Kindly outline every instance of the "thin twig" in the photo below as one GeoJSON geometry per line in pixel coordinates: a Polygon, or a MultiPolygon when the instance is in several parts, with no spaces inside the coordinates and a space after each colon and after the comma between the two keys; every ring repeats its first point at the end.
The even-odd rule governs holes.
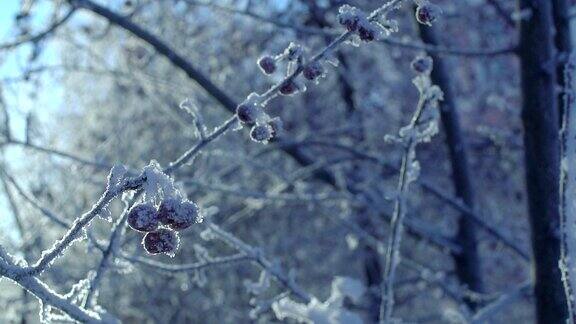
{"type": "MultiPolygon", "coordinates": [[[[415,151],[418,141],[415,135],[409,135],[404,144],[404,150],[400,172],[396,197],[394,200],[394,210],[391,222],[391,232],[388,239],[386,256],[383,274],[382,293],[379,321],[383,324],[390,323],[392,315],[394,303],[394,287],[395,277],[398,261],[399,263],[400,244],[402,236],[403,224],[406,213],[406,197],[411,179],[410,173],[415,161],[415,151]]],[[[423,97],[421,97],[414,115],[408,129],[413,129],[417,126],[426,106],[427,100],[423,97]]]]}

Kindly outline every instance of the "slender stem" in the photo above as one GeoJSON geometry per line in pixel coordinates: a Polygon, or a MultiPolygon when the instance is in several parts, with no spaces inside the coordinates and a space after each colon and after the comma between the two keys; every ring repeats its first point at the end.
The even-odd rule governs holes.
{"type": "MultiPolygon", "coordinates": [[[[394,203],[394,210],[391,222],[391,233],[388,239],[385,264],[383,273],[382,296],[380,311],[380,323],[389,323],[392,316],[394,301],[394,291],[393,287],[396,273],[396,269],[399,262],[400,244],[403,231],[403,223],[406,213],[406,195],[410,184],[409,175],[410,169],[415,161],[415,149],[418,142],[414,136],[410,136],[405,144],[400,172],[396,197],[394,203]]],[[[418,123],[426,106],[426,99],[420,98],[417,109],[408,127],[413,129],[418,123]]]]}

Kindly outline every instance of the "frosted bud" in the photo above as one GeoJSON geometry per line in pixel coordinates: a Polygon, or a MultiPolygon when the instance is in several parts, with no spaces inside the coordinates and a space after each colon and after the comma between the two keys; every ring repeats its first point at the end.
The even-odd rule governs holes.
{"type": "Polygon", "coordinates": [[[270,75],[276,71],[276,61],[273,57],[269,56],[263,56],[258,60],[258,64],[264,74],[270,75]]]}
{"type": "Polygon", "coordinates": [[[199,223],[201,220],[199,207],[193,202],[189,201],[183,201],[177,198],[168,198],[163,200],[159,207],[158,214],[159,221],[163,224],[166,225],[175,230],[182,230],[187,228],[196,223],[199,223]]]}
{"type": "Polygon", "coordinates": [[[267,143],[272,137],[273,133],[273,129],[270,125],[266,124],[261,124],[263,125],[257,125],[253,127],[250,133],[250,136],[253,141],[261,143],[267,143]]]}
{"type": "Polygon", "coordinates": [[[239,121],[244,124],[251,126],[255,124],[258,119],[263,113],[262,108],[253,103],[247,102],[239,104],[236,110],[236,114],[239,121]]]}
{"type": "Polygon", "coordinates": [[[411,67],[416,73],[421,74],[430,74],[432,70],[433,66],[433,60],[429,56],[423,55],[418,55],[411,63],[411,67]]]}
{"type": "Polygon", "coordinates": [[[305,66],[302,72],[302,76],[303,75],[305,79],[312,81],[316,80],[319,76],[320,77],[324,75],[324,69],[322,65],[318,62],[312,62],[305,66]]]}
{"type": "Polygon", "coordinates": [[[353,32],[357,30],[361,12],[356,8],[349,5],[344,5],[339,8],[338,19],[340,24],[344,26],[348,31],[353,32]]]}
{"type": "Polygon", "coordinates": [[[378,26],[369,22],[368,20],[364,19],[360,21],[357,32],[359,37],[362,41],[369,42],[376,40],[379,36],[381,32],[381,28],[378,26]]]}
{"type": "Polygon", "coordinates": [[[281,85],[279,89],[280,94],[285,95],[291,95],[297,92],[298,88],[298,85],[292,80],[285,80],[281,85]]]}

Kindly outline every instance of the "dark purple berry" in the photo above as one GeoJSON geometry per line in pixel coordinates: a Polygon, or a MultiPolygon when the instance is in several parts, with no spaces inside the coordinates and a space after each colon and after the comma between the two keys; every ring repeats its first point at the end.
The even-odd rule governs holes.
{"type": "Polygon", "coordinates": [[[176,213],[181,200],[176,198],[166,198],[160,203],[158,210],[158,218],[160,222],[165,225],[169,225],[171,223],[171,219],[175,218],[176,213]]]}
{"type": "Polygon", "coordinates": [[[346,27],[347,30],[351,32],[353,32],[357,30],[359,21],[359,17],[351,17],[348,19],[340,19],[340,24],[341,24],[346,27]]]}
{"type": "Polygon", "coordinates": [[[180,240],[177,232],[167,228],[159,228],[158,230],[151,232],[147,233],[144,237],[142,243],[146,251],[150,254],[161,254],[159,253],[173,254],[178,248],[180,240]]]}
{"type": "Polygon", "coordinates": [[[358,35],[361,40],[366,42],[370,42],[375,40],[377,35],[377,32],[375,28],[370,24],[366,24],[358,27],[358,35]]]}
{"type": "Polygon", "coordinates": [[[321,64],[317,62],[313,62],[305,66],[302,73],[304,77],[308,80],[312,81],[316,79],[324,74],[324,70],[321,64]]]}
{"type": "Polygon", "coordinates": [[[274,58],[270,56],[264,56],[258,60],[258,64],[263,72],[268,75],[273,74],[276,70],[276,62],[274,58]]]}
{"type": "Polygon", "coordinates": [[[163,200],[159,207],[158,213],[160,222],[165,225],[166,225],[175,230],[182,230],[187,228],[196,223],[200,222],[200,214],[199,207],[194,203],[190,201],[183,201],[177,198],[168,198],[163,200]]]}
{"type": "Polygon", "coordinates": [[[267,124],[263,124],[261,125],[257,125],[253,127],[250,133],[250,136],[253,141],[261,143],[265,143],[271,139],[273,134],[273,130],[271,126],[267,124]]]}
{"type": "Polygon", "coordinates": [[[415,15],[418,22],[425,25],[431,26],[437,19],[441,12],[438,6],[426,2],[417,7],[415,15]]]}
{"type": "Polygon", "coordinates": [[[288,81],[283,82],[279,89],[280,94],[285,95],[291,95],[295,93],[298,89],[298,88],[294,81],[290,80],[286,80],[288,81]]]}
{"type": "Polygon", "coordinates": [[[159,226],[159,221],[157,211],[155,207],[150,203],[144,203],[133,206],[130,210],[128,216],[128,223],[130,227],[137,231],[144,232],[149,232],[154,230],[159,226]]]}
{"type": "Polygon", "coordinates": [[[338,18],[340,24],[344,26],[348,31],[353,32],[357,30],[360,20],[360,15],[359,17],[360,11],[356,8],[352,7],[348,5],[345,5],[341,7],[340,6],[338,18]]]}
{"type": "Polygon", "coordinates": [[[432,70],[433,67],[433,63],[432,59],[428,56],[417,56],[411,63],[411,67],[416,73],[421,74],[429,74],[432,70]]]}
{"type": "Polygon", "coordinates": [[[242,103],[237,107],[236,112],[238,118],[241,123],[251,126],[255,124],[258,118],[262,111],[259,107],[253,104],[247,103],[242,103]]]}

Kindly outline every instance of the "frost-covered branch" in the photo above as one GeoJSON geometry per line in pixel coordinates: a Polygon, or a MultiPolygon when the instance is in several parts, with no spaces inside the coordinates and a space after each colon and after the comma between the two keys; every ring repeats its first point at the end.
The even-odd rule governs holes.
{"type": "MultiPolygon", "coordinates": [[[[107,248],[103,251],[103,255],[94,277],[91,282],[84,302],[86,306],[90,306],[103,276],[109,266],[110,258],[114,257],[118,248],[120,239],[125,232],[126,224],[130,209],[140,197],[144,190],[138,190],[127,205],[120,216],[114,224],[107,248]]],[[[225,122],[213,132],[208,135],[203,131],[203,125],[197,125],[197,127],[202,129],[201,134],[200,142],[182,155],[179,159],[169,165],[163,172],[169,174],[173,172],[189,161],[194,157],[207,145],[222,135],[233,126],[235,122],[235,118],[231,118],[225,122]]]]}
{"type": "MultiPolygon", "coordinates": [[[[378,40],[384,44],[416,51],[422,51],[448,55],[467,57],[480,57],[506,55],[513,54],[517,49],[517,45],[507,46],[499,48],[487,49],[476,49],[454,48],[423,43],[411,42],[404,40],[395,39],[391,37],[378,40]]],[[[337,29],[327,28],[318,28],[307,26],[302,26],[291,23],[283,22],[277,19],[269,18],[249,11],[236,9],[229,7],[203,1],[189,0],[183,0],[188,4],[207,7],[232,14],[242,15],[258,21],[273,25],[279,28],[293,30],[300,33],[313,35],[333,37],[340,34],[337,29]]]]}
{"type": "MultiPolygon", "coordinates": [[[[103,212],[103,209],[115,198],[127,190],[133,190],[138,189],[145,183],[146,179],[145,175],[141,175],[137,177],[128,179],[119,185],[109,184],[104,192],[93,207],[75,221],[69,231],[65,234],[63,238],[54,244],[52,248],[43,252],[41,258],[32,266],[24,270],[28,274],[37,274],[41,272],[65,250],[70,244],[81,236],[84,229],[94,217],[103,212]]],[[[168,175],[173,172],[189,161],[203,148],[231,128],[235,121],[234,117],[227,121],[208,136],[182,155],[182,156],[162,171],[168,175]]]]}
{"type": "Polygon", "coordinates": [[[109,266],[110,259],[115,253],[118,248],[120,239],[124,233],[126,226],[126,222],[129,210],[140,195],[137,193],[130,203],[125,208],[120,216],[114,223],[108,242],[108,245],[104,251],[100,262],[88,289],[84,302],[84,307],[91,307],[93,303],[93,299],[98,289],[100,283],[105,273],[109,266]]]}
{"type": "Polygon", "coordinates": [[[222,229],[214,223],[210,223],[207,225],[210,232],[206,235],[214,235],[231,247],[236,249],[241,252],[268,272],[295,295],[307,303],[312,300],[312,296],[296,283],[292,277],[287,274],[277,265],[266,258],[260,250],[247,244],[232,234],[222,229]]]}
{"type": "Polygon", "coordinates": [[[224,256],[213,258],[207,261],[201,261],[193,263],[183,264],[168,264],[156,261],[148,258],[133,256],[123,253],[122,256],[126,260],[141,264],[148,267],[162,271],[171,273],[176,272],[190,272],[212,267],[233,264],[243,261],[252,260],[249,256],[243,253],[239,253],[229,256],[224,256]]]}
{"type": "Polygon", "coordinates": [[[519,286],[512,289],[511,291],[504,294],[497,299],[491,303],[478,310],[469,323],[478,324],[487,323],[492,317],[525,295],[529,294],[529,291],[532,286],[532,283],[524,283],[519,286]]]}
{"type": "Polygon", "coordinates": [[[39,260],[33,265],[22,270],[26,276],[38,274],[42,272],[57,258],[75,241],[81,237],[86,226],[91,222],[94,217],[103,212],[104,208],[116,197],[129,188],[112,188],[108,187],[92,208],[74,221],[71,227],[65,235],[58,241],[54,243],[53,247],[43,252],[39,260]]]}
{"type": "MultiPolygon", "coordinates": [[[[98,316],[73,304],[62,303],[61,296],[51,292],[42,282],[34,277],[43,271],[63,253],[72,243],[83,235],[86,227],[94,217],[105,212],[104,210],[111,201],[125,191],[138,189],[146,183],[146,174],[131,178],[123,179],[126,169],[114,167],[108,178],[108,183],[105,191],[94,206],[90,210],[74,221],[66,234],[49,249],[43,252],[41,258],[32,266],[22,266],[10,263],[12,259],[3,249],[1,257],[4,261],[2,265],[2,275],[13,280],[49,304],[63,311],[70,316],[85,322],[99,322],[98,316]]],[[[172,173],[189,161],[209,143],[221,136],[235,124],[236,119],[232,118],[205,137],[173,163],[162,171],[167,174],[172,173]]],[[[56,216],[50,218],[63,226],[68,226],[56,216]]],[[[112,251],[116,241],[113,236],[108,250],[112,251]]],[[[39,205],[35,203],[35,207],[41,209],[45,214],[51,215],[39,205]]],[[[107,267],[104,261],[101,272],[107,267]]],[[[6,172],[2,172],[4,177],[9,176],[6,172]]],[[[19,193],[24,194],[20,188],[19,193]]],[[[15,184],[12,178],[8,178],[15,184]]]]}
{"type": "MultiPolygon", "coordinates": [[[[200,105],[209,104],[213,98],[235,116],[229,119],[222,126],[209,133],[196,112],[183,110],[183,113],[200,139],[164,170],[157,163],[152,163],[155,173],[147,173],[147,167],[140,173],[28,142],[13,140],[8,136],[0,145],[13,145],[63,158],[96,168],[85,168],[83,170],[112,169],[106,188],[94,206],[75,220],[70,221],[46,208],[29,194],[5,170],[0,169],[0,175],[23,199],[67,232],[48,249],[44,251],[38,261],[29,265],[26,262],[14,262],[8,253],[0,247],[1,271],[11,274],[11,279],[26,289],[27,280],[39,280],[40,274],[56,261],[72,263],[85,260],[75,258],[57,261],[77,239],[87,238],[103,253],[100,260],[96,260],[95,271],[90,271],[87,277],[74,286],[69,294],[61,296],[70,304],[59,307],[68,316],[81,318],[83,312],[99,321],[98,291],[113,270],[116,258],[124,264],[139,264],[162,273],[176,274],[178,280],[202,275],[207,268],[249,260],[260,269],[262,276],[277,280],[282,291],[289,291],[270,300],[267,296],[256,296],[251,301],[266,312],[272,310],[281,321],[285,317],[314,322],[312,314],[319,310],[331,315],[334,308],[346,313],[348,310],[370,311],[370,317],[379,316],[375,301],[379,297],[369,296],[370,300],[352,306],[343,303],[343,295],[332,296],[323,303],[303,288],[310,283],[294,279],[290,269],[281,269],[275,260],[264,256],[263,251],[247,243],[228,231],[229,225],[255,215],[270,213],[255,213],[263,208],[250,200],[243,202],[244,197],[259,199],[264,205],[274,202],[281,205],[286,201],[303,203],[294,205],[294,213],[300,212],[296,208],[314,208],[323,210],[313,213],[323,219],[311,219],[315,225],[338,231],[333,235],[320,235],[308,229],[298,235],[306,236],[303,240],[295,236],[271,242],[298,248],[304,244],[308,249],[304,252],[312,254],[337,246],[334,243],[347,243],[350,251],[338,254],[336,250],[329,261],[346,262],[367,250],[369,255],[360,265],[367,274],[368,289],[376,290],[382,277],[384,283],[380,292],[382,302],[382,321],[392,320],[396,266],[416,271],[419,281],[414,295],[419,295],[423,289],[418,286],[424,282],[441,288],[448,296],[461,306],[464,295],[475,293],[450,281],[451,270],[440,270],[446,261],[445,252],[462,253],[463,246],[441,232],[446,229],[440,227],[453,219],[433,225],[423,220],[435,213],[423,209],[409,213],[406,206],[410,198],[409,186],[414,181],[447,204],[447,206],[463,212],[460,214],[471,218],[492,236],[527,259],[527,254],[518,246],[519,243],[507,237],[481,213],[424,179],[418,179],[419,166],[416,158],[416,146],[436,133],[434,101],[439,99],[441,92],[427,81],[427,72],[422,72],[416,83],[421,93],[420,101],[410,125],[401,129],[399,137],[392,139],[402,146],[402,167],[400,168],[397,196],[392,197],[395,211],[390,215],[388,203],[382,200],[388,189],[388,180],[379,177],[398,172],[397,166],[390,163],[389,158],[369,151],[383,144],[370,139],[370,129],[387,120],[367,120],[384,114],[381,111],[352,111],[362,105],[389,103],[396,106],[397,89],[390,89],[391,96],[375,92],[371,85],[361,89],[357,77],[367,78],[368,83],[383,75],[365,74],[365,62],[340,60],[346,69],[343,79],[328,79],[326,83],[350,81],[349,92],[330,98],[331,107],[337,108],[309,113],[307,123],[319,123],[309,140],[289,142],[277,135],[281,129],[280,116],[271,118],[267,115],[280,107],[266,107],[267,103],[281,94],[287,96],[304,92],[306,87],[318,83],[325,75],[325,68],[330,64],[337,65],[332,55],[343,44],[357,45],[361,42],[382,41],[416,50],[429,49],[447,54],[458,53],[458,55],[498,55],[489,51],[462,50],[448,48],[428,48],[426,45],[398,42],[385,37],[397,31],[396,19],[388,19],[385,14],[397,8],[404,0],[384,0],[370,5],[377,8],[371,15],[351,6],[342,6],[337,21],[348,31],[313,29],[329,46],[320,45],[317,51],[308,53],[306,47],[293,43],[287,48],[274,54],[267,53],[257,63],[270,78],[261,92],[253,92],[239,105],[227,92],[233,93],[234,88],[220,88],[204,71],[219,72],[217,69],[225,68],[240,78],[243,71],[251,66],[235,65],[228,68],[219,53],[224,50],[218,46],[211,47],[216,53],[213,63],[218,67],[214,71],[210,65],[196,67],[193,59],[178,53],[181,47],[170,46],[164,35],[155,35],[135,21],[155,22],[154,16],[158,12],[160,19],[168,19],[168,26],[187,31],[190,10],[183,2],[197,1],[173,1],[178,7],[171,8],[171,4],[157,4],[141,17],[123,14],[131,10],[122,6],[135,6],[130,0],[121,6],[114,6],[114,12],[94,0],[68,0],[60,3],[69,3],[73,8],[84,9],[104,18],[107,31],[112,26],[119,26],[130,33],[128,40],[143,50],[151,60],[137,61],[130,44],[125,48],[123,43],[120,52],[127,50],[126,58],[129,67],[138,65],[137,70],[148,70],[159,74],[170,68],[164,58],[186,74],[190,80],[196,81],[212,98],[200,94],[197,99],[200,105]],[[203,233],[224,242],[224,248],[237,251],[223,256],[211,258],[204,246],[194,245],[195,261],[182,264],[159,263],[152,257],[137,256],[123,249],[124,230],[127,225],[144,235],[142,246],[150,255],[175,251],[181,240],[174,223],[165,218],[162,220],[162,207],[170,206],[169,199],[182,198],[174,208],[180,208],[184,201],[199,209],[199,206],[184,197],[195,192],[177,187],[169,175],[186,165],[208,144],[238,125],[249,126],[251,138],[258,142],[271,143],[254,155],[235,157],[237,142],[229,144],[234,148],[230,150],[229,147],[224,148],[230,161],[224,161],[225,167],[212,164],[212,154],[196,163],[201,169],[192,168],[181,174],[185,177],[177,182],[180,184],[196,186],[207,192],[203,205],[218,200],[233,201],[232,217],[227,217],[221,227],[212,223],[210,218],[203,233]],[[125,208],[119,215],[115,215],[112,229],[97,243],[90,231],[91,221],[98,216],[112,221],[108,206],[122,195],[125,208]],[[404,225],[408,234],[412,234],[417,244],[424,248],[416,254],[406,253],[406,258],[400,262],[400,247],[404,225]],[[319,122],[340,115],[340,109],[346,109],[345,126],[354,128],[321,129],[325,127],[319,122]],[[431,252],[443,259],[436,262],[420,266],[417,261],[420,252],[431,252]],[[169,235],[170,250],[152,250],[162,247],[153,240],[159,241],[161,233],[169,235]],[[243,105],[256,106],[259,110],[253,119],[245,120],[243,105]],[[388,246],[382,242],[384,232],[381,228],[370,228],[391,222],[388,246]],[[267,153],[282,150],[297,161],[285,161],[282,156],[263,157],[267,153]],[[251,184],[238,180],[246,170],[241,167],[248,163],[252,166],[248,171],[258,173],[246,179],[251,184]],[[257,189],[253,182],[281,183],[270,190],[257,189]],[[340,136],[343,132],[366,133],[365,136],[340,136]],[[135,220],[129,214],[139,216],[139,209],[133,207],[142,207],[144,217],[135,220]],[[350,144],[362,137],[363,142],[350,144]],[[299,302],[291,302],[289,294],[299,302]],[[385,260],[385,270],[379,260],[385,260]],[[269,172],[274,174],[269,182],[269,172]],[[320,180],[320,185],[310,180],[320,180]],[[358,236],[363,244],[358,246],[358,236]],[[223,181],[232,185],[222,186],[223,181]],[[163,9],[175,9],[165,13],[163,9]],[[350,102],[358,101],[358,107],[350,102]],[[207,175],[205,171],[217,171],[207,175]],[[342,255],[344,260],[335,260],[342,255]]],[[[138,129],[137,133],[156,130],[144,125],[158,128],[184,125],[178,114],[177,120],[163,118],[146,111],[138,118],[138,124],[121,125],[127,120],[133,120],[132,111],[106,112],[102,116],[113,119],[118,116],[118,124],[97,127],[95,132],[98,135],[88,141],[100,141],[101,131],[107,135],[121,128],[125,139],[136,140],[132,131],[138,129]]],[[[221,18],[213,14],[202,15],[202,32],[185,46],[195,47],[205,36],[207,41],[214,40],[215,33],[225,38],[236,34],[224,33],[224,30],[236,32],[236,21],[220,25],[217,22],[221,18]]],[[[146,148],[134,145],[133,156],[150,150],[153,144],[170,142],[170,146],[158,148],[165,155],[173,150],[172,145],[182,147],[165,132],[147,142],[146,148]]],[[[139,91],[134,94],[134,100],[142,100],[146,105],[157,106],[163,99],[172,102],[174,93],[166,94],[165,98],[149,98],[153,92],[145,84],[143,90],[129,86],[139,91]]],[[[384,76],[386,84],[401,89],[404,85],[399,81],[395,68],[383,65],[391,73],[384,76]]],[[[136,72],[134,80],[120,76],[117,80],[120,99],[133,99],[132,97],[123,96],[126,82],[131,82],[139,77],[136,72]]],[[[230,82],[229,74],[219,74],[218,80],[226,80],[226,85],[241,88],[243,93],[249,85],[246,82],[230,82]]],[[[286,113],[288,130],[300,131],[304,127],[290,118],[288,109],[281,112],[286,113]]],[[[404,58],[369,56],[380,63],[393,65],[404,58]]],[[[326,99],[310,95],[302,99],[301,107],[326,99]]],[[[94,40],[90,25],[79,26],[86,39],[94,40]]],[[[287,39],[274,38],[263,45],[270,50],[287,39]]],[[[149,292],[162,284],[157,281],[136,287],[149,292]]],[[[185,317],[179,315],[180,306],[171,319],[162,319],[177,323],[185,317]]],[[[172,84],[174,91],[185,91],[177,81],[172,84]]],[[[308,266],[320,266],[314,260],[302,260],[308,266]]],[[[251,295],[259,283],[247,285],[251,295]]],[[[256,20],[267,21],[251,12],[246,12],[256,20]]],[[[430,5],[429,0],[415,0],[417,4],[430,5]]],[[[163,317],[163,314],[148,314],[157,310],[145,310],[147,315],[163,317]]],[[[99,46],[107,46],[107,40],[93,42],[99,46]]],[[[276,220],[257,220],[276,226],[276,220]]],[[[60,193],[68,188],[58,188],[48,193],[60,193]]],[[[393,118],[401,118],[404,112],[396,111],[393,118]]],[[[40,297],[46,305],[57,301],[46,302],[51,297],[40,297]]],[[[56,268],[44,275],[59,275],[56,268]]],[[[431,18],[416,12],[419,20],[431,18]]],[[[483,302],[492,300],[478,294],[483,302]]],[[[104,98],[117,104],[124,101],[104,98]]],[[[121,150],[128,143],[117,143],[121,150]]],[[[182,284],[182,290],[188,289],[188,283],[182,284]]],[[[78,321],[92,321],[91,318],[77,319],[78,321]]],[[[413,252],[403,245],[403,252],[413,252]]],[[[314,270],[308,274],[312,277],[318,274],[314,270]]],[[[283,24],[272,19],[268,23],[283,24]]],[[[317,284],[314,282],[310,289],[317,289],[317,284]]],[[[126,39],[123,33],[114,36],[126,39]]],[[[298,256],[304,251],[294,249],[298,256]]],[[[61,208],[73,211],[73,206],[61,208]]],[[[169,32],[162,25],[159,30],[169,32]]],[[[323,267],[333,266],[328,262],[323,267]]],[[[62,177],[68,183],[69,177],[62,177]]],[[[41,290],[35,286],[29,289],[41,290]]],[[[401,14],[397,19],[406,18],[401,14]]],[[[314,37],[310,41],[320,41],[314,37]]],[[[132,281],[123,284],[133,285],[132,281]]],[[[36,292],[40,296],[45,296],[40,292],[36,292]]]]}
{"type": "Polygon", "coordinates": [[[438,127],[437,122],[438,114],[437,110],[438,101],[442,100],[442,93],[439,88],[431,84],[429,76],[432,68],[432,60],[428,57],[419,57],[413,62],[416,72],[420,74],[414,79],[414,83],[419,90],[420,96],[416,110],[409,125],[400,130],[399,137],[394,139],[402,145],[404,150],[394,205],[394,210],[391,222],[391,228],[388,240],[385,264],[383,274],[382,294],[379,321],[384,324],[391,322],[394,303],[394,286],[397,266],[399,262],[400,247],[403,231],[403,224],[406,213],[409,185],[419,177],[420,166],[416,158],[416,147],[419,143],[426,142],[437,133],[438,127]]]}
{"type": "MultiPolygon", "coordinates": [[[[191,79],[196,82],[203,88],[225,108],[229,111],[235,113],[238,106],[236,102],[226,92],[221,89],[184,57],[179,54],[165,42],[129,19],[121,16],[114,12],[89,0],[69,0],[70,3],[89,10],[96,14],[101,16],[113,24],[123,28],[150,45],[160,54],[169,59],[172,64],[184,72],[191,79]]],[[[295,71],[282,81],[261,96],[264,102],[274,96],[286,82],[293,80],[296,75],[302,73],[307,67],[309,72],[316,62],[309,61],[307,65],[299,64],[295,71]]],[[[300,164],[304,166],[314,165],[314,160],[309,157],[298,148],[283,148],[282,150],[292,157],[300,164]]],[[[337,187],[336,179],[333,174],[324,167],[317,163],[313,176],[329,184],[334,187],[337,187]]],[[[350,32],[345,32],[327,47],[319,52],[320,53],[312,57],[317,61],[332,51],[336,47],[348,39],[353,34],[350,32]]],[[[370,19],[383,15],[397,6],[401,1],[394,0],[388,2],[373,14],[370,19]]],[[[367,27],[369,32],[364,37],[372,38],[373,36],[370,31],[374,27],[369,23],[362,27],[367,27]]],[[[270,132],[269,126],[263,128],[270,132]]]]}
{"type": "MultiPolygon", "coordinates": [[[[328,59],[335,49],[336,49],[342,44],[348,41],[351,37],[355,35],[355,32],[349,30],[344,32],[337,37],[330,43],[316,54],[310,58],[306,64],[300,64],[294,71],[281,81],[259,96],[260,102],[265,103],[278,94],[283,86],[291,82],[305,70],[314,66],[323,60],[328,59]]],[[[374,21],[400,5],[405,0],[389,0],[383,5],[371,13],[366,19],[369,21],[374,21]]],[[[371,37],[374,39],[375,35],[371,37]]]]}
{"type": "Polygon", "coordinates": [[[58,294],[49,288],[45,283],[33,276],[27,275],[23,275],[17,270],[21,268],[13,263],[15,262],[3,252],[0,256],[3,256],[0,260],[0,275],[8,278],[16,282],[22,287],[34,295],[40,300],[42,304],[48,305],[57,309],[65,313],[71,318],[83,323],[118,323],[115,319],[109,317],[105,318],[101,317],[98,313],[84,309],[66,299],[64,296],[58,294]]]}

